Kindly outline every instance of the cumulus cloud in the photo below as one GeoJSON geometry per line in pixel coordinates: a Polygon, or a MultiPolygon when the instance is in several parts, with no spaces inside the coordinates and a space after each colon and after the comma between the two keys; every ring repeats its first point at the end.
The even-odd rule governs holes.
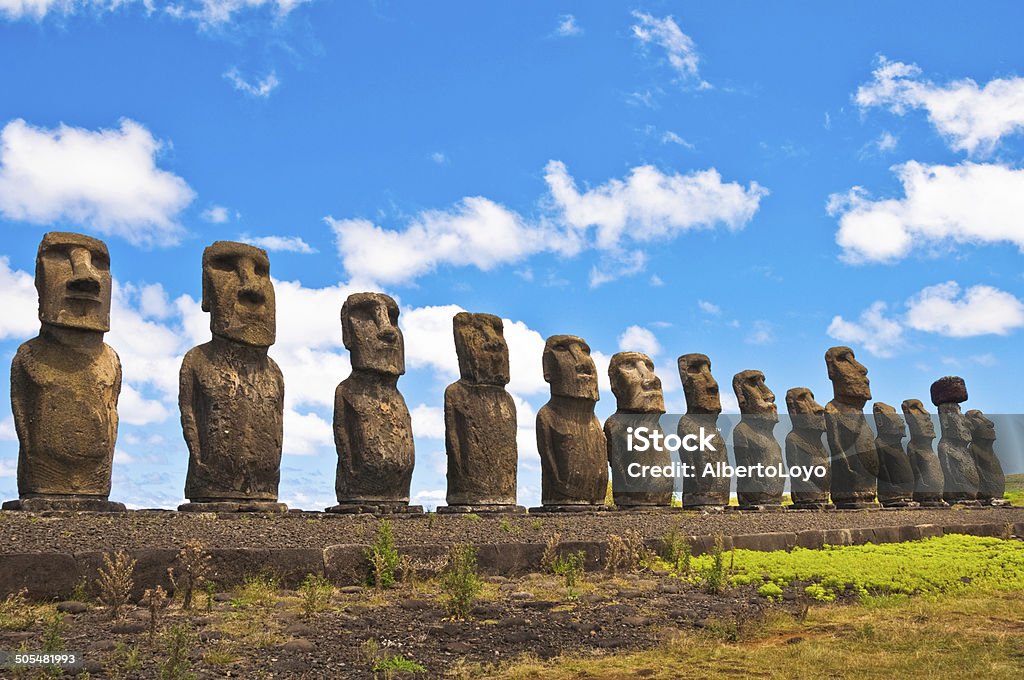
{"type": "Polygon", "coordinates": [[[985,285],[975,285],[962,292],[957,282],[951,281],[928,287],[908,300],[907,325],[914,329],[954,337],[969,337],[988,334],[1005,335],[1011,331],[1024,325],[1024,303],[1010,293],[985,285]]]}
{"type": "Polygon", "coordinates": [[[0,133],[0,213],[8,219],[39,224],[68,221],[103,234],[119,236],[136,245],[171,245],[179,240],[184,231],[175,219],[194,198],[194,192],[182,178],[157,167],[156,160],[163,145],[143,125],[128,119],[122,120],[119,129],[90,130],[62,125],[55,129],[39,128],[18,119],[7,124],[0,133]]]}
{"type": "Polygon", "coordinates": [[[247,95],[259,98],[266,98],[279,86],[280,82],[276,75],[276,73],[272,71],[261,79],[250,81],[243,77],[237,68],[232,68],[223,74],[224,78],[231,82],[235,90],[242,92],[247,95]]]}
{"type": "Polygon", "coordinates": [[[86,11],[97,12],[112,11],[122,7],[137,5],[143,7],[148,16],[158,11],[179,19],[195,21],[203,30],[221,27],[237,19],[240,14],[261,11],[269,12],[275,19],[282,19],[307,0],[171,0],[167,1],[149,0],[0,0],[0,16],[13,20],[23,19],[42,20],[48,15],[67,16],[86,11]]]}
{"type": "Polygon", "coordinates": [[[660,18],[635,10],[632,16],[639,22],[632,26],[632,35],[644,45],[653,44],[665,50],[669,63],[682,79],[696,82],[701,89],[711,88],[710,84],[700,78],[698,67],[699,59],[695,44],[691,37],[682,32],[679,26],[671,16],[660,18]]]}
{"type": "Polygon", "coordinates": [[[661,347],[654,333],[648,329],[635,325],[628,327],[618,339],[618,344],[620,351],[636,351],[644,353],[649,356],[654,357],[660,353],[661,347]]]}
{"type": "Polygon", "coordinates": [[[1024,78],[1018,77],[991,80],[983,86],[968,78],[941,85],[922,77],[922,71],[917,65],[888,60],[884,56],[879,58],[872,81],[859,87],[853,100],[862,108],[883,107],[898,115],[904,115],[908,110],[921,109],[926,111],[930,123],[946,138],[953,149],[970,153],[990,153],[1002,138],[1024,130],[1024,78]]]}
{"type": "Polygon", "coordinates": [[[11,416],[0,420],[0,441],[16,441],[17,437],[13,419],[11,416]]]}
{"type": "Polygon", "coordinates": [[[774,342],[776,338],[773,324],[764,320],[755,320],[752,325],[752,329],[745,339],[746,343],[758,345],[767,344],[774,342]]]}
{"type": "Polygon", "coordinates": [[[7,256],[0,256],[0,308],[3,312],[0,316],[0,339],[19,339],[32,337],[39,330],[37,293],[34,284],[34,277],[29,273],[11,268],[7,256]]]}
{"type": "Polygon", "coordinates": [[[560,15],[558,25],[555,30],[555,35],[562,37],[569,37],[581,35],[584,31],[577,23],[575,16],[571,14],[560,15]]]}
{"type": "Polygon", "coordinates": [[[439,407],[420,404],[410,411],[413,431],[416,437],[436,439],[443,439],[445,434],[444,409],[439,407]]]}
{"type": "Polygon", "coordinates": [[[218,205],[214,205],[201,213],[200,217],[205,221],[215,224],[222,224],[228,222],[230,219],[229,211],[226,207],[218,205]]]}
{"type": "Polygon", "coordinates": [[[711,302],[703,300],[698,300],[697,304],[700,309],[707,314],[716,316],[721,314],[721,308],[717,305],[711,302]]]}
{"type": "Polygon", "coordinates": [[[858,321],[848,321],[838,314],[833,318],[826,332],[831,337],[842,342],[863,347],[874,356],[891,357],[903,343],[903,328],[899,321],[886,316],[887,304],[878,300],[860,314],[858,321]]]}
{"type": "Polygon", "coordinates": [[[862,187],[855,187],[844,194],[833,194],[828,201],[828,212],[840,220],[836,240],[843,250],[841,258],[850,263],[891,262],[904,258],[915,249],[953,244],[989,244],[1009,242],[1024,250],[1024,171],[999,164],[979,164],[967,162],[955,166],[931,165],[910,161],[894,168],[903,186],[904,198],[873,200],[862,187]]]}
{"type": "Polygon", "coordinates": [[[549,193],[540,200],[544,214],[532,220],[484,197],[466,197],[449,209],[419,212],[402,230],[385,229],[365,219],[325,218],[335,234],[339,257],[354,281],[382,284],[406,283],[443,265],[472,266],[484,271],[545,251],[571,257],[587,247],[603,251],[602,262],[590,278],[593,286],[618,277],[643,270],[647,254],[629,245],[673,238],[686,231],[724,226],[735,231],[751,220],[767,191],[754,181],[747,187],[734,182],[725,182],[714,168],[687,174],[666,174],[651,166],[635,167],[624,181],[615,179],[581,192],[563,162],[550,161],[544,171],[549,193]]]}
{"type": "Polygon", "coordinates": [[[273,235],[256,237],[248,234],[243,234],[239,236],[239,240],[265,249],[269,251],[282,252],[290,252],[304,254],[312,254],[318,251],[312,247],[300,237],[286,236],[277,236],[273,235]]]}

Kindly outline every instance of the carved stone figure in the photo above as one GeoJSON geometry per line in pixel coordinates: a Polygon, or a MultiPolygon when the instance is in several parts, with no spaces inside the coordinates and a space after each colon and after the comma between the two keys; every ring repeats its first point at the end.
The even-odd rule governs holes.
{"type": "Polygon", "coordinates": [[[405,370],[404,338],[398,325],[399,309],[394,299],[382,293],[355,293],[348,297],[340,310],[344,345],[350,350],[352,374],[338,385],[335,397],[334,432],[338,458],[336,480],[337,506],[328,508],[328,512],[422,512],[422,506],[409,506],[410,487],[415,458],[410,413],[396,383],[405,370]]]}
{"type": "Polygon", "coordinates": [[[877,433],[875,442],[879,460],[879,471],[877,487],[878,500],[885,507],[913,507],[918,505],[913,499],[915,481],[911,464],[902,447],[902,440],[906,435],[906,425],[893,406],[877,401],[873,406],[873,412],[877,433]]]}
{"type": "Polygon", "coordinates": [[[766,471],[760,474],[737,475],[737,495],[740,509],[760,509],[781,508],[785,479],[778,471],[783,462],[781,448],[773,434],[778,418],[775,396],[765,383],[764,373],[756,370],[744,370],[733,377],[733,386],[742,416],[733,433],[733,447],[737,467],[745,465],[749,469],[760,464],[766,471]]]}
{"type": "Polygon", "coordinates": [[[646,428],[650,432],[663,432],[659,419],[665,410],[661,381],[654,372],[654,362],[645,354],[638,352],[619,352],[612,356],[608,369],[612,391],[617,401],[617,411],[606,420],[604,428],[611,471],[614,503],[619,508],[671,506],[673,482],[671,477],[636,476],[629,475],[629,467],[633,462],[643,466],[657,466],[664,468],[671,465],[671,452],[665,447],[649,446],[647,451],[628,450],[629,428],[646,428]]]}
{"type": "Polygon", "coordinates": [[[811,476],[806,480],[799,476],[790,478],[790,489],[793,509],[819,510],[832,507],[829,502],[830,472],[829,457],[822,440],[825,429],[824,407],[817,403],[811,390],[802,386],[787,390],[786,402],[793,428],[784,441],[787,467],[822,468],[827,472],[823,477],[811,476]]]}
{"type": "Polygon", "coordinates": [[[970,452],[971,434],[966,417],[962,414],[960,404],[968,399],[966,386],[962,378],[955,376],[947,376],[935,381],[931,386],[931,401],[938,407],[941,435],[938,447],[938,456],[943,469],[944,481],[943,499],[949,503],[958,503],[966,505],[976,505],[980,482],[978,470],[970,452]]]}
{"type": "Polygon", "coordinates": [[[836,507],[842,509],[854,509],[868,507],[874,504],[879,466],[874,437],[863,413],[864,404],[872,397],[866,368],[856,360],[854,353],[849,347],[837,346],[829,349],[825,355],[828,376],[833,384],[834,398],[826,405],[826,437],[831,453],[832,474],[831,485],[831,498],[836,507]]]}
{"type": "Polygon", "coordinates": [[[590,347],[582,338],[568,335],[555,335],[547,339],[542,357],[544,378],[550,385],[551,399],[539,410],[536,421],[536,434],[542,469],[542,504],[547,511],[591,510],[603,507],[608,483],[608,461],[605,437],[594,411],[599,397],[596,368],[590,354],[590,347]]]}
{"type": "Polygon", "coordinates": [[[994,423],[979,410],[973,409],[965,413],[971,432],[971,441],[970,452],[975,462],[979,475],[979,488],[978,499],[982,504],[993,505],[1009,505],[1005,498],[1005,476],[999,459],[994,450],[996,436],[994,423]]]}
{"type": "Polygon", "coordinates": [[[679,356],[677,363],[687,405],[687,414],[679,419],[677,432],[680,439],[692,434],[699,442],[702,428],[706,435],[711,432],[711,446],[704,450],[688,451],[680,449],[680,462],[688,466],[692,474],[683,479],[682,506],[688,509],[719,510],[729,505],[730,497],[730,480],[728,476],[704,473],[716,469],[719,463],[725,464],[729,461],[725,442],[718,430],[717,421],[722,409],[718,384],[711,372],[711,361],[705,354],[691,353],[679,356]]]}
{"type": "Polygon", "coordinates": [[[219,240],[204,250],[202,261],[202,309],[210,313],[211,341],[190,350],[185,356],[180,370],[179,403],[183,433],[190,454],[184,494],[191,502],[178,507],[183,511],[287,511],[286,505],[277,502],[283,437],[284,383],[280,368],[267,352],[276,339],[276,302],[266,251],[247,244],[219,240]]]}
{"type": "Polygon", "coordinates": [[[502,319],[496,315],[462,312],[455,315],[453,322],[455,344],[461,378],[447,387],[444,398],[445,436],[448,467],[447,478],[447,506],[438,507],[438,512],[525,512],[524,508],[516,505],[517,459],[517,424],[515,403],[505,388],[509,381],[509,353],[503,334],[502,319]]]}
{"type": "Polygon", "coordinates": [[[108,501],[118,420],[117,404],[121,386],[121,366],[116,352],[102,341],[110,323],[111,283],[107,245],[96,239],[75,233],[51,232],[44,235],[37,253],[35,282],[39,297],[40,335],[19,346],[11,366],[11,400],[16,432],[19,440],[18,477],[19,499],[2,504],[4,509],[124,511],[125,505],[108,501]]]}
{"type": "Polygon", "coordinates": [[[933,449],[932,443],[935,437],[934,422],[919,399],[904,400],[901,405],[911,437],[907,447],[907,453],[914,475],[914,487],[913,500],[923,507],[946,507],[946,502],[942,499],[944,484],[944,479],[941,465],[933,449]]]}

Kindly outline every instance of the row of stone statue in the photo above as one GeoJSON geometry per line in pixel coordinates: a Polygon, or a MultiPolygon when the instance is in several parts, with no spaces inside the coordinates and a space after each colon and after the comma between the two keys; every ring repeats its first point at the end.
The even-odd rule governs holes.
{"type": "MultiPolygon", "coordinates": [[[[108,250],[100,240],[78,234],[51,231],[42,238],[35,263],[41,333],[20,346],[12,363],[11,399],[19,445],[18,474],[19,500],[4,503],[5,510],[124,510],[124,505],[108,501],[122,370],[116,353],[102,341],[109,328],[111,281],[108,250]]],[[[268,351],[276,336],[275,300],[266,251],[243,243],[219,241],[205,249],[202,259],[202,309],[210,313],[211,341],[190,350],[181,362],[179,399],[182,429],[189,455],[183,511],[287,510],[277,499],[283,438],[284,379],[268,351]]],[[[789,464],[824,466],[830,473],[809,483],[792,481],[794,507],[860,507],[876,502],[891,506],[989,501],[1002,498],[1002,473],[992,449],[994,427],[979,411],[961,415],[959,404],[968,396],[960,378],[945,378],[932,385],[932,399],[939,409],[942,434],[937,457],[930,446],[935,433],[920,400],[902,402],[912,435],[907,453],[902,450],[903,423],[892,407],[875,403],[876,440],[861,411],[871,396],[867,372],[848,347],[834,347],[824,356],[836,396],[823,410],[806,387],[788,390],[786,403],[795,425],[785,442],[789,464]],[[831,457],[820,440],[826,430],[831,457]]],[[[666,466],[670,453],[632,454],[622,445],[626,424],[665,413],[662,389],[649,356],[623,351],[612,358],[609,371],[617,409],[602,428],[593,411],[599,398],[596,369],[585,340],[559,334],[547,339],[542,358],[544,378],[551,386],[551,400],[537,413],[537,443],[542,465],[542,510],[592,509],[604,505],[610,462],[615,503],[623,507],[669,506],[673,482],[635,484],[625,469],[632,462],[666,466]]],[[[350,294],[341,309],[342,338],[351,356],[352,373],[336,388],[333,432],[338,455],[335,512],[420,512],[408,503],[415,456],[410,414],[396,383],[404,371],[404,344],[396,301],[381,293],[350,294]]],[[[461,378],[445,390],[444,409],[448,466],[447,512],[523,511],[516,503],[517,429],[515,404],[508,391],[509,359],[500,317],[462,312],[454,316],[454,336],[461,378]]],[[[782,464],[781,448],[772,435],[778,409],[760,371],[743,371],[732,380],[743,417],[733,433],[736,464],[782,464]]],[[[678,435],[714,431],[712,451],[683,452],[683,459],[696,467],[727,460],[726,446],[715,428],[721,405],[709,358],[689,353],[678,360],[688,411],[678,422],[678,435]]],[[[729,477],[706,475],[683,479],[683,506],[719,509],[729,504],[729,477]]],[[[763,508],[781,505],[783,479],[754,476],[737,481],[740,507],[763,508]]]]}

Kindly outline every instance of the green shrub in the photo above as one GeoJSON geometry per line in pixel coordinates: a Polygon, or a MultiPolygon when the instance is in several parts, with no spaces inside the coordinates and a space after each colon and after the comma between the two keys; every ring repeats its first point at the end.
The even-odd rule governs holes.
{"type": "Polygon", "coordinates": [[[302,612],[307,618],[315,613],[327,609],[333,592],[333,586],[327,579],[320,575],[310,573],[304,580],[299,589],[299,593],[302,612]]]}
{"type": "Polygon", "coordinates": [[[776,601],[781,600],[783,594],[783,590],[780,586],[773,582],[768,582],[760,586],[757,592],[760,595],[771,601],[776,601]]]}
{"type": "Polygon", "coordinates": [[[477,572],[476,551],[473,546],[453,546],[450,551],[448,563],[440,579],[441,590],[445,596],[445,607],[449,614],[457,618],[467,618],[475,600],[482,589],[482,582],[477,572]]]}
{"type": "Polygon", "coordinates": [[[400,562],[400,556],[396,548],[392,522],[385,519],[379,522],[374,543],[368,548],[366,553],[371,565],[370,584],[379,589],[390,587],[396,582],[396,570],[400,562]]]}

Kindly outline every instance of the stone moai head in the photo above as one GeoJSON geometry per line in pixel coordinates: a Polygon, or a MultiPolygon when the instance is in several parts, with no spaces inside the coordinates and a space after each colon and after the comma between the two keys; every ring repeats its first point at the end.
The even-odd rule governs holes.
{"type": "Polygon", "coordinates": [[[202,310],[211,313],[210,328],[214,335],[236,342],[256,347],[269,347],[276,341],[276,304],[274,288],[270,276],[269,258],[265,250],[246,244],[228,241],[217,241],[204,250],[202,261],[202,310]]]}
{"type": "Polygon", "coordinates": [[[910,431],[911,437],[932,438],[936,437],[933,420],[926,410],[922,402],[916,399],[903,400],[901,407],[910,431]]]}
{"type": "Polygon", "coordinates": [[[589,400],[595,402],[599,400],[599,394],[596,367],[592,359],[589,345],[581,338],[569,335],[556,335],[548,338],[543,353],[542,360],[544,380],[550,384],[552,395],[589,400]]]}
{"type": "Polygon", "coordinates": [[[878,436],[897,436],[901,438],[906,435],[906,426],[903,419],[897,412],[893,406],[880,402],[873,403],[873,414],[878,436]]]}
{"type": "Polygon", "coordinates": [[[698,353],[692,353],[680,356],[677,361],[678,368],[686,399],[688,412],[698,414],[718,414],[722,411],[718,384],[711,372],[711,361],[706,355],[698,353]]]}
{"type": "Polygon", "coordinates": [[[665,407],[661,380],[655,375],[653,361],[645,354],[638,352],[619,352],[612,356],[608,369],[612,391],[617,401],[617,410],[624,412],[641,413],[665,413],[665,407]]]}
{"type": "Polygon", "coordinates": [[[399,309],[394,299],[385,294],[365,292],[350,295],[342,306],[341,319],[344,346],[350,351],[352,368],[356,370],[367,370],[395,376],[405,374],[404,337],[398,325],[399,309]]]}
{"type": "Polygon", "coordinates": [[[503,335],[503,323],[500,317],[491,314],[460,312],[453,319],[454,338],[461,378],[472,383],[504,386],[508,384],[510,376],[508,347],[503,335]]]}
{"type": "Polygon", "coordinates": [[[107,246],[100,240],[84,235],[67,232],[50,232],[44,235],[37,252],[35,282],[39,298],[39,319],[43,324],[87,331],[108,332],[110,327],[111,289],[110,260],[107,246]]]}
{"type": "Polygon", "coordinates": [[[786,396],[787,410],[791,418],[794,429],[803,429],[824,432],[825,426],[824,407],[817,403],[813,393],[810,389],[802,387],[788,389],[786,396]]]}
{"type": "Polygon", "coordinates": [[[773,423],[778,422],[777,410],[774,393],[766,386],[763,372],[756,370],[745,370],[735,375],[732,382],[734,391],[738,402],[741,414],[760,416],[759,420],[773,423]]]}
{"type": "Polygon", "coordinates": [[[951,439],[965,441],[969,441],[971,437],[970,430],[967,422],[960,411],[959,404],[969,399],[964,379],[957,376],[947,376],[937,380],[931,385],[930,392],[932,401],[939,411],[941,431],[943,439],[951,439]]]}
{"type": "Polygon", "coordinates": [[[963,378],[956,376],[947,376],[937,380],[931,385],[930,392],[932,403],[936,406],[949,403],[962,403],[968,399],[967,389],[963,378]]]}
{"type": "Polygon", "coordinates": [[[868,376],[868,370],[856,360],[854,353],[848,346],[837,346],[829,349],[825,355],[828,377],[833,384],[834,392],[834,398],[838,401],[851,404],[864,403],[872,398],[868,376]]]}
{"type": "Polygon", "coordinates": [[[995,441],[997,437],[995,431],[994,423],[984,415],[982,411],[975,409],[967,411],[965,414],[970,428],[973,441],[995,441]]]}

